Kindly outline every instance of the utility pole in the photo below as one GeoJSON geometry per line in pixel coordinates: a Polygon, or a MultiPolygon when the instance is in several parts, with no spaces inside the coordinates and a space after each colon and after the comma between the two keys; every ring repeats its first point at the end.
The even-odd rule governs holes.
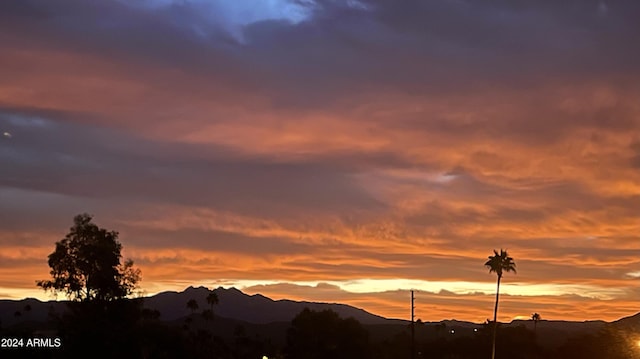
{"type": "Polygon", "coordinates": [[[415,336],[414,317],[415,319],[414,312],[415,307],[414,303],[415,299],[414,294],[414,290],[411,290],[411,359],[415,359],[415,336]]]}

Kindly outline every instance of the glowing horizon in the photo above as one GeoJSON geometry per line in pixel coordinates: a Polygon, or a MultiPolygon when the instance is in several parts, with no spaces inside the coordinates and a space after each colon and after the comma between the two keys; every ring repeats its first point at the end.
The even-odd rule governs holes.
{"type": "MultiPolygon", "coordinates": [[[[428,300],[421,302],[419,298],[435,298],[439,296],[456,300],[458,306],[465,306],[465,299],[470,303],[481,301],[487,303],[488,313],[494,298],[495,283],[433,282],[414,280],[352,280],[344,282],[299,281],[293,282],[254,280],[217,279],[192,282],[182,280],[166,281],[159,285],[142,285],[136,295],[151,296],[167,291],[181,292],[190,286],[195,287],[203,286],[212,289],[219,287],[239,289],[247,294],[261,294],[276,300],[284,299],[303,301],[334,302],[351,305],[388,318],[406,319],[406,304],[401,299],[385,308],[385,302],[391,296],[398,297],[402,295],[408,296],[410,290],[415,290],[419,305],[416,312],[425,321],[436,321],[450,319],[464,320],[457,317],[455,312],[439,310],[435,313],[429,313],[429,309],[433,304],[428,300]],[[300,292],[288,292],[281,290],[282,286],[296,286],[300,292]],[[375,298],[379,294],[383,298],[375,298]]],[[[521,297],[550,298],[554,296],[579,296],[586,301],[612,300],[617,295],[623,294],[624,290],[616,288],[600,288],[596,286],[558,285],[521,285],[517,283],[504,283],[501,287],[501,293],[505,298],[501,305],[507,307],[502,309],[498,320],[507,321],[531,317],[526,311],[531,302],[521,297]],[[514,296],[519,298],[516,303],[511,302],[514,296]]],[[[0,287],[0,292],[9,293],[10,299],[34,298],[42,301],[67,299],[62,293],[57,296],[39,289],[10,289],[0,287]]],[[[603,318],[584,317],[584,313],[568,317],[561,311],[546,312],[545,320],[597,320],[614,321],[626,315],[624,309],[620,309],[603,318]]],[[[465,319],[479,324],[491,313],[465,319]]],[[[443,299],[435,299],[439,303],[443,299]]]]}

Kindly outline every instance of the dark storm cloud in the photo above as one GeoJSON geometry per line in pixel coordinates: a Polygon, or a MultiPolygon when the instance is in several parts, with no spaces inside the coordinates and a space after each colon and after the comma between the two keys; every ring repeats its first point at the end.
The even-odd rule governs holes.
{"type": "MultiPolygon", "coordinates": [[[[570,112],[557,106],[567,94],[546,93],[550,86],[581,85],[586,74],[588,83],[621,84],[638,92],[637,80],[640,46],[622,39],[640,35],[639,26],[629,15],[639,8],[635,2],[580,2],[512,3],[500,1],[363,1],[354,7],[331,1],[317,1],[311,18],[295,24],[284,21],[261,21],[244,26],[244,43],[233,38],[199,3],[185,2],[154,9],[133,7],[117,1],[91,2],[74,0],[55,3],[34,0],[2,2],[4,35],[0,39],[9,49],[43,48],[108,58],[116,75],[147,86],[139,104],[132,103],[115,117],[85,110],[85,119],[105,125],[113,123],[142,130],[146,127],[180,122],[176,108],[188,108],[200,113],[189,121],[203,125],[234,121],[216,113],[202,103],[252,107],[246,95],[265,97],[272,111],[292,111],[319,110],[335,117],[352,111],[357,102],[349,96],[391,91],[415,96],[414,102],[441,102],[439,109],[428,107],[413,113],[381,117],[366,111],[350,120],[393,130],[410,130],[425,136],[450,136],[452,144],[475,138],[508,138],[513,141],[543,144],[568,138],[575,128],[591,128],[595,131],[631,131],[640,129],[631,100],[618,91],[610,95],[616,98],[588,112],[570,112]],[[474,107],[464,121],[450,118],[450,109],[474,107]],[[155,72],[174,69],[191,76],[188,80],[155,72]]],[[[390,167],[410,166],[401,156],[380,153],[390,167]]],[[[7,72],[8,79],[26,73],[27,69],[7,72]]],[[[188,174],[183,177],[193,185],[202,184],[188,174]]],[[[242,172],[237,176],[252,176],[256,173],[242,172]]],[[[297,113],[283,113],[283,117],[295,117],[297,113]]]]}
{"type": "MultiPolygon", "coordinates": [[[[612,4],[604,14],[598,2],[552,2],[539,6],[537,1],[511,3],[500,1],[467,2],[463,1],[365,1],[369,10],[350,11],[325,5],[313,20],[292,27],[281,23],[257,23],[247,29],[248,45],[244,50],[253,54],[258,63],[279,75],[276,81],[291,90],[285,93],[275,92],[290,106],[309,105],[309,101],[319,101],[323,104],[346,92],[363,92],[371,87],[432,96],[447,94],[470,94],[491,87],[509,90],[540,86],[549,82],[564,84],[581,81],[581,76],[630,84],[640,59],[640,47],[624,40],[640,34],[638,24],[629,14],[637,12],[638,4],[630,2],[612,4]],[[313,84],[297,95],[292,90],[303,84],[313,84]]],[[[499,130],[537,131],[557,126],[557,118],[537,118],[533,115],[526,122],[504,125],[499,130]]],[[[592,121],[608,123],[616,118],[605,111],[592,121]]],[[[442,126],[457,126],[453,123],[442,122],[442,126]]],[[[423,118],[424,125],[434,126],[423,118]]]]}
{"type": "Polygon", "coordinates": [[[291,215],[302,208],[339,213],[361,207],[384,207],[356,186],[345,171],[325,163],[280,163],[245,157],[221,147],[176,144],[155,142],[105,128],[64,123],[12,114],[4,114],[0,119],[0,124],[15,133],[15,137],[2,143],[1,167],[5,169],[0,177],[2,186],[80,197],[110,199],[135,199],[148,202],[173,203],[200,206],[210,206],[220,210],[232,209],[266,216],[270,214],[291,215]]]}
{"type": "Polygon", "coordinates": [[[164,10],[146,11],[142,8],[131,7],[117,1],[90,2],[79,0],[68,0],[56,2],[34,0],[22,1],[10,0],[1,4],[4,26],[15,31],[8,32],[2,39],[8,43],[17,46],[37,45],[52,49],[62,49],[107,55],[115,60],[135,60],[166,65],[197,66],[200,71],[204,66],[232,65],[231,60],[221,63],[214,60],[226,60],[225,56],[218,56],[213,45],[220,41],[204,41],[194,34],[193,28],[205,25],[212,35],[222,34],[215,24],[205,21],[202,14],[195,5],[174,5],[164,10]]]}
{"type": "MultiPolygon", "coordinates": [[[[595,59],[608,61],[609,65],[624,63],[636,66],[630,59],[619,56],[609,56],[615,51],[637,56],[639,47],[631,45],[625,40],[640,29],[633,15],[640,9],[639,3],[632,1],[511,1],[416,1],[372,0],[371,4],[378,9],[377,17],[384,23],[396,29],[426,37],[441,39],[443,43],[455,48],[474,51],[480,57],[466,60],[470,62],[477,61],[479,65],[494,66],[496,70],[508,64],[506,70],[524,71],[558,66],[564,70],[581,70],[594,69],[608,71],[595,59]],[[581,54],[591,55],[581,62],[567,61],[581,54]],[[482,60],[495,60],[492,65],[482,60]]],[[[425,47],[430,48],[429,44],[425,42],[425,47]]]]}
{"type": "Polygon", "coordinates": [[[322,106],[351,91],[365,91],[371,86],[421,93],[431,93],[475,91],[489,84],[518,88],[563,76],[569,82],[574,75],[616,76],[637,69],[640,62],[640,46],[628,41],[640,34],[640,27],[631,15],[640,11],[637,2],[624,1],[607,4],[605,12],[600,2],[561,2],[447,1],[362,1],[365,9],[346,6],[330,1],[318,1],[312,18],[296,24],[279,21],[261,21],[245,27],[246,43],[234,43],[198,3],[186,2],[152,10],[129,6],[116,1],[90,2],[74,0],[53,3],[46,1],[3,1],[4,27],[9,31],[4,40],[18,37],[16,31],[21,31],[20,42],[28,35],[39,45],[52,41],[56,48],[70,47],[75,51],[97,53],[123,61],[142,61],[149,66],[177,67],[184,71],[214,76],[216,81],[238,91],[249,88],[272,95],[277,104],[322,106]]]}

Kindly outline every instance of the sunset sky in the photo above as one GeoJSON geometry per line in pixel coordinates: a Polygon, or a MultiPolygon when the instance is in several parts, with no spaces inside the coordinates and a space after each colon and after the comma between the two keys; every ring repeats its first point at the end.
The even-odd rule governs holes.
{"type": "Polygon", "coordinates": [[[640,312],[640,26],[638,1],[372,0],[2,0],[0,10],[0,298],[52,298],[34,285],[49,276],[47,256],[68,231],[74,215],[88,211],[99,226],[119,231],[125,254],[143,271],[142,289],[148,294],[195,285],[233,287],[275,298],[347,303],[384,316],[409,319],[409,289],[416,289],[416,316],[428,322],[451,318],[481,322],[492,316],[496,276],[482,266],[494,249],[506,248],[517,264],[518,274],[504,274],[499,319],[529,318],[536,311],[545,319],[613,320],[640,312]]]}

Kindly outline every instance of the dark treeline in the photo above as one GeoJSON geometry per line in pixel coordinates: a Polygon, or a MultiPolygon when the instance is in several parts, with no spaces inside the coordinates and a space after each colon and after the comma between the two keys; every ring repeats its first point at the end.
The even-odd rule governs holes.
{"type": "MultiPolygon", "coordinates": [[[[282,358],[291,359],[340,358],[385,359],[412,358],[410,329],[408,325],[386,325],[366,326],[351,318],[342,318],[332,310],[316,311],[306,309],[297,315],[288,326],[283,326],[284,340],[278,338],[279,334],[257,335],[241,326],[230,327],[228,335],[217,335],[211,329],[216,321],[224,319],[208,315],[206,309],[172,322],[161,321],[161,313],[143,308],[141,299],[124,299],[110,302],[69,302],[70,308],[63,314],[51,313],[49,321],[45,324],[25,321],[0,330],[2,338],[32,338],[36,337],[59,338],[62,344],[59,348],[28,348],[2,349],[3,358],[197,358],[243,359],[282,358]]],[[[496,358],[581,358],[616,359],[639,358],[640,350],[625,329],[610,325],[593,334],[583,334],[570,337],[561,345],[554,347],[544,347],[538,344],[537,333],[522,326],[499,327],[496,348],[496,358]]],[[[454,335],[444,324],[416,324],[416,338],[414,358],[489,358],[491,351],[492,326],[487,324],[475,331],[468,328],[466,333],[460,328],[454,335]]]]}

